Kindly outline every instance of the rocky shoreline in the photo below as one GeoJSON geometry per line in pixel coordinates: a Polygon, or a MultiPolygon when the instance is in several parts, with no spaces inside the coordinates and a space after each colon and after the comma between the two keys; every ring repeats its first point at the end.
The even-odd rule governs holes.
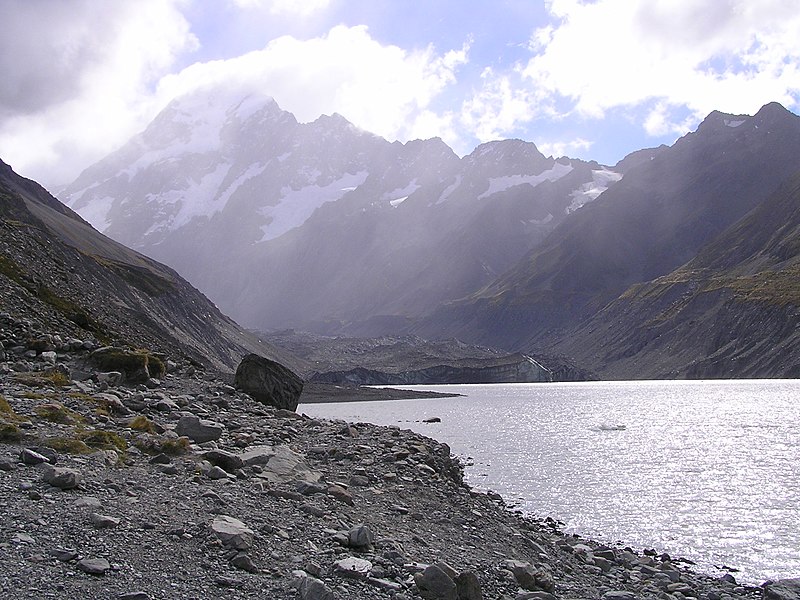
{"type": "Polygon", "coordinates": [[[731,575],[716,578],[693,572],[688,564],[659,553],[605,545],[561,532],[557,523],[512,512],[498,495],[472,490],[463,483],[461,467],[446,445],[401,428],[315,419],[260,404],[231,386],[225,376],[155,355],[137,376],[97,368],[98,341],[69,339],[39,329],[34,323],[2,314],[0,318],[0,497],[4,517],[0,522],[0,590],[5,598],[123,598],[135,600],[170,598],[433,599],[592,599],[729,600],[735,598],[797,598],[798,582],[782,582],[758,588],[739,585],[731,575]]]}

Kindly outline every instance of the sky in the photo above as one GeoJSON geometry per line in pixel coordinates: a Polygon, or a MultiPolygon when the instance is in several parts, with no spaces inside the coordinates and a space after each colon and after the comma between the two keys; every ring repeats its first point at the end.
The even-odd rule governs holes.
{"type": "Polygon", "coordinates": [[[545,155],[570,156],[612,165],[633,150],[672,142],[695,128],[712,109],[734,114],[753,114],[763,105],[774,100],[798,114],[800,107],[800,0],[313,0],[0,0],[0,157],[18,172],[52,189],[76,179],[80,172],[139,133],[175,97],[213,85],[267,94],[303,123],[336,111],[361,128],[392,140],[440,137],[460,155],[469,154],[478,144],[497,139],[518,138],[535,143],[545,155]]]}

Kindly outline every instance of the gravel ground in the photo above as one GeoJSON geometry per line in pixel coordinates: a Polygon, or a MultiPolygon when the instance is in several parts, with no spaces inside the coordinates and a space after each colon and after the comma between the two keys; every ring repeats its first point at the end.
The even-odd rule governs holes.
{"type": "Polygon", "coordinates": [[[27,324],[2,315],[4,336],[0,378],[2,441],[0,447],[0,590],[5,598],[157,598],[452,599],[597,598],[627,600],[638,598],[719,600],[763,597],[764,589],[739,586],[731,575],[718,579],[694,573],[686,563],[665,555],[607,546],[562,533],[553,521],[522,516],[508,509],[497,495],[474,492],[463,483],[461,467],[446,445],[399,428],[319,420],[262,405],[228,385],[223,377],[166,361],[167,374],[135,384],[120,384],[116,375],[95,371],[87,359],[97,343],[26,331],[27,324]]]}

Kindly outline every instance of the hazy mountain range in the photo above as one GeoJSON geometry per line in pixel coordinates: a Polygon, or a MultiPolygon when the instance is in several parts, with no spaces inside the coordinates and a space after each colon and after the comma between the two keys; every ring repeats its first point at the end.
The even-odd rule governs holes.
{"type": "Polygon", "coordinates": [[[439,139],[394,144],[358,129],[336,114],[303,125],[268,98],[239,98],[219,91],[176,99],[141,135],[87,170],[58,196],[107,235],[176,269],[243,325],[261,330],[290,327],[330,334],[373,335],[412,333],[427,338],[450,338],[531,353],[565,354],[603,377],[785,375],[797,372],[800,359],[794,337],[793,257],[797,196],[792,177],[800,171],[800,119],[777,104],[767,105],[753,117],[712,113],[697,129],[670,146],[638,151],[612,167],[568,158],[544,157],[533,144],[517,140],[490,142],[461,159],[439,139]],[[757,282],[781,280],[782,292],[775,296],[773,286],[757,282]]]}

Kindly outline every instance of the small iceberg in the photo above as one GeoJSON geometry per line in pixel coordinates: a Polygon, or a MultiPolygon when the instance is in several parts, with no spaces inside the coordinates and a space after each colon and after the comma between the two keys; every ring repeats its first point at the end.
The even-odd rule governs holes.
{"type": "Polygon", "coordinates": [[[627,426],[624,424],[615,424],[603,423],[597,428],[601,431],[623,431],[627,429],[627,426]]]}

